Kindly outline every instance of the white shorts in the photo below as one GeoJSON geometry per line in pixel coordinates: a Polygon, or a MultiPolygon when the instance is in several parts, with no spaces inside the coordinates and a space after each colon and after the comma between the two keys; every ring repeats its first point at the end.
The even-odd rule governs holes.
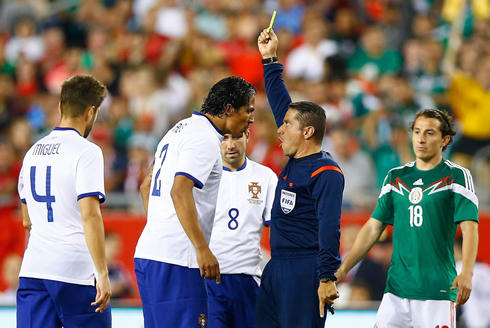
{"type": "Polygon", "coordinates": [[[455,302],[446,300],[417,300],[402,298],[396,296],[390,293],[385,293],[377,313],[375,328],[456,328],[455,302]]]}

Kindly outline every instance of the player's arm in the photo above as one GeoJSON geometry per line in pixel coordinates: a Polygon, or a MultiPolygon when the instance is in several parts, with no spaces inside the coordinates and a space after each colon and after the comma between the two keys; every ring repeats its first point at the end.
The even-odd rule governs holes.
{"type": "Polygon", "coordinates": [[[470,296],[472,288],[472,281],[474,266],[475,265],[478,248],[479,237],[478,230],[478,221],[462,221],[460,225],[463,237],[462,254],[462,269],[460,274],[455,279],[451,288],[452,289],[458,288],[456,307],[459,307],[467,302],[470,296]]]}
{"type": "Polygon", "coordinates": [[[27,207],[26,203],[22,203],[21,206],[23,221],[23,225],[29,232],[31,229],[31,227],[32,225],[28,214],[27,207]]]}
{"type": "MultiPolygon", "coordinates": [[[[276,121],[277,126],[279,127],[283,124],[283,120],[289,108],[289,105],[292,101],[284,82],[282,76],[283,67],[282,64],[277,63],[273,64],[264,65],[264,78],[266,91],[268,99],[276,121]]],[[[278,44],[278,38],[272,29],[269,34],[265,28],[261,33],[258,39],[258,47],[263,59],[264,58],[276,57],[276,53],[278,44]]]]}
{"type": "Polygon", "coordinates": [[[95,266],[98,273],[98,279],[96,285],[97,291],[96,300],[90,305],[94,306],[99,305],[95,312],[103,312],[109,304],[111,292],[105,253],[104,238],[104,229],[100,207],[99,196],[88,196],[78,200],[87,245],[95,266]]]}
{"type": "Polygon", "coordinates": [[[145,178],[140,186],[140,191],[142,198],[145,214],[148,214],[148,206],[150,190],[152,175],[154,164],[154,162],[149,169],[149,170],[145,178]]]}
{"type": "Polygon", "coordinates": [[[216,279],[216,283],[220,283],[220,277],[219,264],[217,260],[210,250],[198,220],[197,211],[192,191],[195,185],[195,181],[183,175],[176,175],[174,181],[170,194],[179,220],[188,237],[196,249],[197,259],[199,266],[201,276],[211,280],[216,279]]]}
{"type": "Polygon", "coordinates": [[[338,283],[342,282],[347,274],[360,260],[364,258],[369,251],[379,239],[381,235],[385,229],[387,225],[376,219],[371,217],[364,225],[361,229],[356,238],[352,248],[344,261],[340,267],[336,274],[338,283]]]}

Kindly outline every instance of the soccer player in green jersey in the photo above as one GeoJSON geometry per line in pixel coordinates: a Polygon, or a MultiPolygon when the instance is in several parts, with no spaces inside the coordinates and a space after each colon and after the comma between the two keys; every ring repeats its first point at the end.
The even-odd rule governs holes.
{"type": "Polygon", "coordinates": [[[455,327],[455,306],[459,307],[467,301],[471,292],[473,270],[476,258],[478,243],[478,200],[474,190],[473,181],[469,170],[442,158],[442,152],[452,140],[455,133],[453,120],[447,113],[434,109],[425,109],[418,112],[411,126],[413,147],[416,160],[405,165],[391,169],[384,181],[377,205],[371,217],[361,229],[349,254],[337,272],[337,281],[341,282],[349,271],[362,259],[377,241],[387,225],[393,225],[393,252],[384,296],[377,314],[375,327],[455,327]],[[461,228],[463,237],[463,270],[457,277],[453,249],[454,240],[458,224],[461,228]]]}

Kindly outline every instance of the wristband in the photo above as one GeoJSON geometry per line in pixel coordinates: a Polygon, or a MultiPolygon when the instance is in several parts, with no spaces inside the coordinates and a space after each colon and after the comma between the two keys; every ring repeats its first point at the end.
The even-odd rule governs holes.
{"type": "Polygon", "coordinates": [[[264,65],[273,63],[278,62],[278,57],[276,56],[273,57],[265,58],[261,60],[262,64],[264,64],[264,65]]]}

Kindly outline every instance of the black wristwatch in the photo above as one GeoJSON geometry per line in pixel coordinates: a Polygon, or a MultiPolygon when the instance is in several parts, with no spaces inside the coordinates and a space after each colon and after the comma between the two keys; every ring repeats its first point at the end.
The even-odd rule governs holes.
{"type": "Polygon", "coordinates": [[[328,277],[322,277],[318,280],[322,283],[327,283],[329,281],[334,281],[334,280],[328,277]]]}
{"type": "Polygon", "coordinates": [[[273,63],[278,62],[278,57],[276,56],[273,57],[265,58],[261,60],[262,64],[266,65],[269,64],[273,63]]]}

